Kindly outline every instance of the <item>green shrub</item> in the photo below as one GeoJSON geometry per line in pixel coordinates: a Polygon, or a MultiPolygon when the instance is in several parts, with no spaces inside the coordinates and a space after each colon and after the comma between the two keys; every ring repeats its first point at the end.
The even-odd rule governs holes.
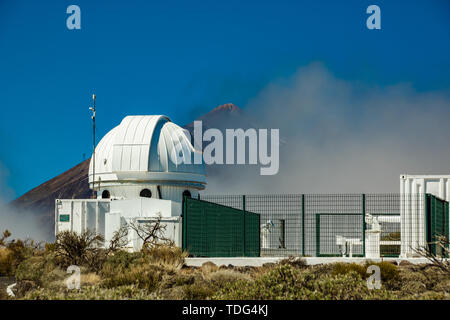
{"type": "Polygon", "coordinates": [[[450,294],[450,280],[449,278],[445,278],[440,281],[436,282],[433,287],[433,290],[436,291],[441,292],[445,292],[449,294],[450,294]]]}
{"type": "Polygon", "coordinates": [[[313,285],[310,289],[311,294],[307,295],[308,299],[340,300],[386,299],[395,297],[384,288],[378,289],[369,289],[366,282],[355,272],[350,272],[349,274],[333,276],[331,275],[323,278],[319,278],[317,281],[312,283],[313,285]]]}
{"type": "Polygon", "coordinates": [[[12,254],[10,250],[6,248],[0,248],[0,276],[10,276],[14,274],[14,267],[13,258],[12,254]]]}
{"type": "Polygon", "coordinates": [[[232,270],[218,270],[218,271],[211,273],[209,276],[210,281],[217,286],[221,287],[222,286],[228,283],[240,280],[251,280],[250,275],[232,270]]]}
{"type": "Polygon", "coordinates": [[[194,275],[188,274],[180,274],[182,275],[175,276],[174,286],[179,286],[190,285],[194,283],[195,281],[196,280],[194,275]]]}
{"type": "Polygon", "coordinates": [[[10,231],[6,229],[0,237],[0,246],[4,247],[7,244],[6,239],[10,237],[11,236],[11,232],[10,231]]]}
{"type": "Polygon", "coordinates": [[[315,299],[338,300],[342,299],[346,300],[351,299],[385,299],[391,296],[385,289],[375,290],[368,289],[366,282],[362,280],[358,273],[351,271],[344,274],[329,274],[324,276],[318,277],[313,273],[309,271],[302,272],[288,264],[284,264],[274,269],[254,281],[240,280],[230,283],[220,290],[213,298],[218,299],[245,299],[256,300],[279,299],[283,300],[302,299],[315,299]]]}
{"type": "Polygon", "coordinates": [[[298,257],[290,256],[289,257],[280,261],[279,264],[288,264],[295,267],[299,268],[303,268],[307,266],[306,262],[302,257],[298,257]]]}
{"type": "Polygon", "coordinates": [[[341,275],[353,272],[357,273],[362,279],[366,279],[372,274],[367,272],[367,270],[370,265],[374,265],[380,267],[381,280],[383,285],[390,289],[398,289],[400,284],[400,273],[397,266],[391,263],[382,261],[383,262],[378,262],[366,261],[364,265],[355,263],[337,263],[333,264],[332,274],[337,275],[341,274],[341,275]]]}
{"type": "Polygon", "coordinates": [[[132,285],[128,285],[115,288],[106,288],[98,286],[89,286],[83,287],[82,285],[80,290],[70,290],[63,288],[56,290],[45,288],[40,288],[29,292],[21,299],[32,300],[132,300],[146,300],[155,298],[145,290],[132,285]]]}
{"type": "Polygon", "coordinates": [[[31,257],[23,261],[17,268],[16,274],[16,278],[18,281],[23,280],[27,280],[32,281],[40,285],[41,283],[41,279],[45,271],[45,259],[41,256],[37,256],[35,257],[31,257]]]}
{"type": "Polygon", "coordinates": [[[50,255],[41,254],[41,255],[32,256],[28,258],[21,262],[17,268],[15,276],[17,281],[31,281],[38,286],[48,286],[51,282],[64,279],[67,274],[56,265],[54,261],[54,257],[50,255]]]}
{"type": "Polygon", "coordinates": [[[398,289],[400,284],[400,273],[397,266],[392,263],[383,261],[382,262],[374,263],[369,261],[365,263],[367,268],[370,265],[375,265],[379,267],[380,269],[382,283],[389,289],[398,289]]]}
{"type": "Polygon", "coordinates": [[[121,272],[117,272],[113,274],[110,274],[110,276],[103,280],[103,284],[106,288],[110,288],[122,286],[127,285],[134,285],[141,289],[145,289],[149,291],[153,291],[157,288],[160,281],[162,279],[163,271],[160,267],[152,265],[144,264],[133,266],[127,269],[125,269],[121,272]]]}
{"type": "Polygon", "coordinates": [[[172,270],[179,270],[184,264],[187,253],[183,252],[181,248],[169,245],[156,245],[143,251],[144,257],[149,263],[156,264],[172,270]]]}
{"type": "Polygon", "coordinates": [[[215,292],[215,288],[205,281],[200,281],[194,283],[190,285],[187,285],[183,287],[184,295],[184,299],[189,300],[204,300],[209,298],[212,297],[215,292]]]}
{"type": "Polygon", "coordinates": [[[342,275],[347,274],[351,272],[354,272],[358,274],[362,279],[366,279],[369,275],[368,273],[367,275],[367,267],[364,265],[359,264],[355,263],[336,263],[331,266],[333,266],[332,273],[334,275],[342,275]]]}
{"type": "Polygon", "coordinates": [[[142,255],[140,252],[134,253],[126,252],[128,251],[119,250],[113,254],[108,257],[105,261],[100,272],[103,277],[110,277],[116,275],[114,274],[125,272],[125,270],[130,268],[131,266],[143,263],[142,255]]]}
{"type": "Polygon", "coordinates": [[[420,294],[429,291],[449,293],[450,295],[450,278],[440,269],[430,264],[427,265],[406,267],[401,269],[399,285],[401,292],[407,294],[420,294]]]}
{"type": "Polygon", "coordinates": [[[5,300],[9,299],[9,296],[7,294],[5,289],[1,288],[0,289],[1,289],[0,292],[0,300],[5,300]]]}
{"type": "Polygon", "coordinates": [[[100,273],[103,279],[103,285],[108,288],[127,285],[134,285],[140,288],[152,291],[161,286],[172,286],[171,280],[176,282],[175,277],[167,277],[166,274],[175,275],[175,271],[180,269],[184,262],[185,255],[180,248],[168,246],[156,246],[137,253],[130,253],[123,251],[118,251],[106,259],[100,273]],[[161,283],[164,277],[165,283],[161,283]]]}
{"type": "Polygon", "coordinates": [[[90,270],[97,271],[101,269],[108,255],[108,251],[102,248],[104,240],[103,236],[95,233],[89,230],[88,230],[80,234],[72,231],[65,231],[61,232],[56,235],[56,241],[53,246],[48,246],[47,249],[54,251],[58,263],[61,267],[66,268],[71,265],[84,266],[88,267],[90,270]]]}
{"type": "Polygon", "coordinates": [[[215,272],[219,270],[219,267],[215,264],[213,262],[207,261],[208,262],[204,262],[201,267],[201,272],[205,275],[207,275],[211,273],[215,272]]]}
{"type": "Polygon", "coordinates": [[[407,295],[411,295],[424,293],[427,289],[427,277],[423,274],[421,272],[409,270],[405,270],[401,272],[400,290],[403,294],[407,295]]]}
{"type": "Polygon", "coordinates": [[[298,281],[299,271],[290,265],[286,264],[277,266],[256,280],[238,280],[227,284],[214,295],[214,299],[239,299],[255,300],[278,299],[284,300],[287,299],[295,299],[298,289],[298,281]]]}
{"type": "Polygon", "coordinates": [[[17,240],[13,240],[7,243],[5,247],[0,248],[0,275],[13,276],[15,273],[18,265],[23,261],[34,254],[38,250],[38,246],[32,240],[28,239],[24,241],[19,239],[17,240]]]}

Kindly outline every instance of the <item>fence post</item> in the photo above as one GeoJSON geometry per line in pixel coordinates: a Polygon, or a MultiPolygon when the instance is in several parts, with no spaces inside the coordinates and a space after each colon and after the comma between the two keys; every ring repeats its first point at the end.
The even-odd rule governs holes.
{"type": "Polygon", "coordinates": [[[320,214],[316,213],[315,219],[316,223],[316,257],[319,257],[320,255],[320,220],[320,214]]]}
{"type": "Polygon", "coordinates": [[[365,194],[362,194],[362,219],[363,241],[363,257],[367,256],[366,255],[366,229],[365,216],[366,210],[365,206],[366,206],[365,198],[365,194]]]}
{"type": "MultiPolygon", "coordinates": [[[[450,239],[449,236],[449,202],[443,200],[443,220],[442,218],[443,227],[442,234],[447,240],[450,239]]],[[[442,257],[444,258],[448,258],[447,252],[444,248],[448,249],[449,248],[448,244],[444,244],[444,245],[441,252],[442,252],[442,257]]]]}
{"type": "Polygon", "coordinates": [[[261,227],[261,219],[260,221],[261,217],[259,213],[258,215],[258,257],[261,257],[261,235],[260,231],[261,227]]]}
{"type": "Polygon", "coordinates": [[[425,204],[425,238],[426,248],[429,250],[431,250],[431,246],[430,241],[431,243],[430,221],[431,223],[430,205],[429,201],[428,194],[425,194],[423,200],[424,198],[425,204]]]}
{"type": "Polygon", "coordinates": [[[302,242],[302,255],[304,258],[305,254],[305,196],[303,193],[301,197],[302,205],[302,242]]]}
{"type": "Polygon", "coordinates": [[[244,194],[242,197],[242,202],[243,220],[243,255],[245,258],[246,254],[246,207],[245,209],[246,205],[245,196],[244,194]]]}

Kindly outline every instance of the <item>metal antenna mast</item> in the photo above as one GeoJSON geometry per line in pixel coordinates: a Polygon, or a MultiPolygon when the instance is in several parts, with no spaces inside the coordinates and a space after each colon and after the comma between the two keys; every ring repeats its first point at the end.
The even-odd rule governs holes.
{"type": "Polygon", "coordinates": [[[93,181],[92,198],[95,198],[95,150],[96,146],[95,133],[95,123],[96,111],[95,102],[96,96],[97,95],[93,94],[93,106],[88,109],[92,111],[92,115],[91,118],[93,122],[93,160],[92,158],[93,164],[93,181]]]}

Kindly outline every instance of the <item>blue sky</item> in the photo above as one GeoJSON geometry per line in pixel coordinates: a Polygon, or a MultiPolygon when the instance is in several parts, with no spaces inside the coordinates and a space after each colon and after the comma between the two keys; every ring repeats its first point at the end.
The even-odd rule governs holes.
{"type": "Polygon", "coordinates": [[[199,1],[41,1],[1,0],[0,5],[0,159],[4,187],[10,190],[8,197],[13,198],[79,163],[91,154],[91,123],[88,110],[93,92],[97,95],[97,132],[99,139],[127,114],[166,114],[179,124],[185,124],[220,104],[231,102],[242,108],[271,82],[292,76],[298,68],[319,61],[337,78],[376,87],[407,83],[419,92],[450,91],[450,3],[446,1],[199,1]],[[367,30],[365,9],[373,3],[381,7],[381,30],[367,30]],[[67,30],[66,25],[66,7],[76,3],[81,9],[81,30],[67,30]]]}

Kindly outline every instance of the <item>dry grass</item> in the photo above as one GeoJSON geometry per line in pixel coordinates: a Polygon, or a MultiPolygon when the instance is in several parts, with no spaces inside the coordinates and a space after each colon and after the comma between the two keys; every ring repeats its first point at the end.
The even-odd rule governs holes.
{"type": "Polygon", "coordinates": [[[6,248],[0,248],[0,276],[3,275],[10,275],[12,270],[11,271],[11,266],[12,262],[11,259],[12,259],[10,250],[6,248]]]}
{"type": "Polygon", "coordinates": [[[207,262],[203,263],[200,269],[202,273],[205,277],[207,277],[212,273],[217,272],[219,269],[219,267],[215,264],[211,262],[207,262]]]}
{"type": "Polygon", "coordinates": [[[158,288],[159,284],[162,279],[164,272],[163,268],[148,264],[138,264],[140,265],[135,265],[119,273],[110,274],[107,278],[103,279],[102,285],[107,288],[111,288],[129,285],[134,285],[141,289],[145,289],[151,292],[158,288]]]}
{"type": "Polygon", "coordinates": [[[208,280],[210,280],[216,284],[220,286],[226,283],[241,280],[251,280],[251,276],[249,274],[236,271],[232,270],[219,270],[217,271],[209,274],[208,276],[208,280]]]}
{"type": "Polygon", "coordinates": [[[82,285],[96,285],[100,283],[101,279],[99,275],[95,273],[91,272],[92,273],[85,274],[81,274],[81,278],[80,280],[82,285]]]}
{"type": "Polygon", "coordinates": [[[23,293],[26,299],[38,298],[43,299],[189,299],[197,300],[210,299],[450,299],[450,280],[437,268],[425,268],[421,266],[409,265],[397,267],[390,264],[386,268],[398,271],[400,285],[396,289],[392,284],[392,278],[382,282],[382,290],[368,290],[363,271],[364,265],[345,264],[330,264],[301,267],[296,267],[288,263],[271,265],[257,268],[230,267],[222,268],[210,263],[205,264],[199,268],[182,268],[175,272],[165,270],[161,264],[149,264],[146,257],[137,255],[125,264],[124,257],[129,257],[128,253],[112,263],[118,267],[107,273],[82,272],[81,284],[82,288],[77,292],[67,290],[64,280],[69,276],[57,268],[52,272],[59,275],[41,287],[32,285],[29,280],[25,280],[27,291],[23,293]]]}
{"type": "Polygon", "coordinates": [[[146,259],[149,263],[157,265],[172,271],[177,271],[181,269],[184,264],[187,253],[182,251],[182,249],[177,247],[166,245],[158,245],[146,250],[144,254],[146,259]]]}
{"type": "MultiPolygon", "coordinates": [[[[261,267],[248,267],[218,266],[211,262],[204,263],[201,267],[188,267],[184,265],[187,254],[179,248],[166,245],[156,245],[140,252],[130,253],[119,249],[102,256],[100,264],[93,268],[88,254],[81,254],[81,281],[81,290],[68,290],[65,281],[69,277],[64,266],[69,260],[60,263],[61,258],[55,246],[47,245],[45,249],[35,249],[25,243],[16,243],[10,248],[0,248],[0,268],[10,268],[18,282],[19,293],[17,298],[34,299],[450,299],[450,279],[441,267],[430,265],[412,265],[405,262],[399,266],[385,262],[368,262],[364,264],[341,263],[307,266],[301,258],[290,257],[277,263],[266,264],[261,267]],[[368,265],[377,264],[381,270],[382,286],[381,290],[368,290],[366,281],[368,265]]],[[[86,252],[87,244],[75,252],[86,252]]],[[[65,243],[79,243],[80,238],[65,243]]]]}

